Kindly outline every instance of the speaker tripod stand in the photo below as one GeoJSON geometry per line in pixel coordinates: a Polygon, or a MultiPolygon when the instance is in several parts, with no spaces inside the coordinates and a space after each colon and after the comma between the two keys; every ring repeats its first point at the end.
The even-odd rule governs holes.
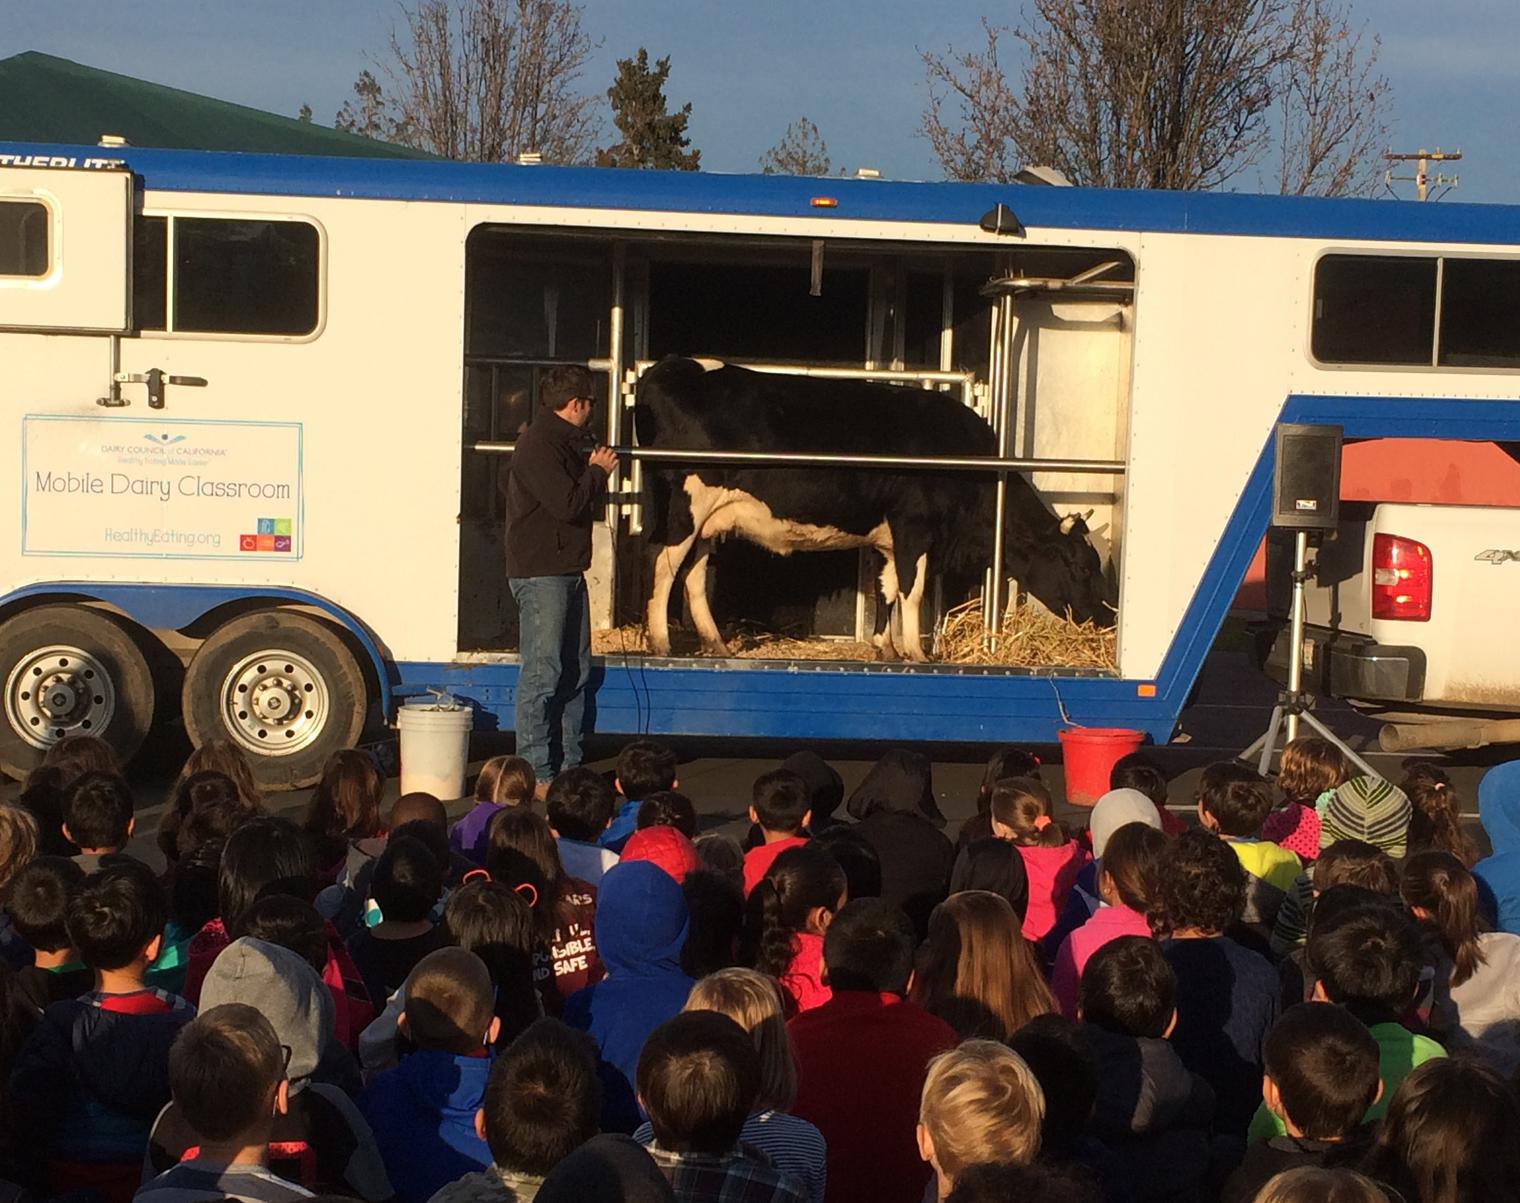
{"type": "Polygon", "coordinates": [[[1291,598],[1288,677],[1287,688],[1279,694],[1266,730],[1238,758],[1248,762],[1259,752],[1258,772],[1266,777],[1279,739],[1285,731],[1287,743],[1298,737],[1300,722],[1305,723],[1323,738],[1335,746],[1365,775],[1376,776],[1376,772],[1358,754],[1321,722],[1313,712],[1313,695],[1303,689],[1303,644],[1306,621],[1305,585],[1307,581],[1308,531],[1301,528],[1295,532],[1291,598]]]}

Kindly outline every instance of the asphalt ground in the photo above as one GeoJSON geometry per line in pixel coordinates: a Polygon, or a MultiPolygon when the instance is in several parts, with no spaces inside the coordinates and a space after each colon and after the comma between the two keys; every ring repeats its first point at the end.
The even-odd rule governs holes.
{"type": "MultiPolygon", "coordinates": [[[[1198,775],[1207,764],[1236,756],[1266,728],[1278,687],[1254,668],[1246,652],[1217,649],[1207,660],[1192,701],[1182,715],[1178,738],[1168,745],[1147,748],[1171,779],[1171,808],[1179,814],[1191,814],[1198,775]]],[[[680,757],[680,789],[694,800],[702,830],[741,834],[748,827],[747,808],[752,781],[790,753],[809,746],[835,767],[845,781],[846,796],[862,779],[886,745],[809,742],[777,743],[733,740],[676,738],[668,741],[680,757]]],[[[952,836],[974,809],[975,797],[990,748],[985,744],[916,744],[934,765],[934,789],[952,836]]],[[[1387,754],[1376,750],[1378,724],[1344,705],[1323,701],[1316,711],[1322,721],[1384,776],[1397,781],[1409,753],[1387,754]]],[[[173,775],[173,767],[149,764],[132,772],[139,810],[131,852],[153,863],[160,862],[152,837],[173,775]]],[[[1457,753],[1432,753],[1420,758],[1436,760],[1450,773],[1475,836],[1487,846],[1476,822],[1476,785],[1488,767],[1511,757],[1514,751],[1493,748],[1457,753]]],[[[593,737],[587,744],[588,765],[610,772],[624,737],[593,737]]],[[[1043,761],[1042,776],[1055,797],[1063,798],[1064,779],[1057,745],[1032,747],[1043,761]]],[[[511,735],[479,736],[472,746],[472,770],[489,755],[511,751],[511,735]]],[[[298,818],[304,813],[310,791],[292,791],[268,799],[270,811],[298,818]]],[[[450,816],[464,813],[471,803],[464,799],[450,804],[450,816]]],[[[1081,819],[1079,812],[1061,801],[1061,817],[1081,819]]],[[[387,782],[387,799],[395,798],[399,781],[393,776],[387,782]]]]}

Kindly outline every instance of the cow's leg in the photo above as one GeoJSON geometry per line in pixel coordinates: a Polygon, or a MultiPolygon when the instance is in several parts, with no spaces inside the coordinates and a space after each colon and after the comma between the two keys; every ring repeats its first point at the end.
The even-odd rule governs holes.
{"type": "Polygon", "coordinates": [[[926,590],[928,558],[927,553],[920,553],[914,563],[913,579],[909,588],[899,592],[902,620],[902,638],[904,654],[909,660],[922,662],[927,659],[923,647],[921,633],[921,609],[926,590]]]}
{"type": "Polygon", "coordinates": [[[714,543],[713,539],[698,539],[695,544],[691,564],[685,577],[685,592],[690,613],[699,635],[703,652],[711,656],[727,657],[729,652],[710,610],[707,593],[707,569],[714,543]]]}
{"type": "Polygon", "coordinates": [[[667,657],[670,653],[668,614],[670,597],[676,576],[695,542],[695,535],[691,534],[679,543],[657,547],[654,559],[651,592],[647,607],[646,620],[649,647],[652,654],[667,657]]]}
{"type": "Polygon", "coordinates": [[[898,579],[890,547],[880,553],[883,559],[883,566],[880,576],[880,599],[876,608],[873,638],[877,660],[894,661],[899,658],[892,631],[891,622],[893,608],[898,598],[898,579]]]}

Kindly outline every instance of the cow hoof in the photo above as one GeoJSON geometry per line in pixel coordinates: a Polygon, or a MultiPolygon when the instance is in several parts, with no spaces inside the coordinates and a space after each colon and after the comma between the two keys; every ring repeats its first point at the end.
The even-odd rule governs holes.
{"type": "Polygon", "coordinates": [[[879,645],[875,647],[874,657],[877,661],[888,662],[896,662],[899,658],[897,650],[893,645],[888,644],[886,645],[879,645]]]}
{"type": "Polygon", "coordinates": [[[705,640],[701,646],[702,653],[707,656],[717,658],[728,658],[731,654],[726,644],[721,641],[710,642],[705,640]]]}

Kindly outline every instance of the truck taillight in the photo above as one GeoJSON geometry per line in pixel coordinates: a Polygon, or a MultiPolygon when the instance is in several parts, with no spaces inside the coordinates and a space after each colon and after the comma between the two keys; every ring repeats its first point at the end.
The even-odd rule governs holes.
{"type": "Polygon", "coordinates": [[[1433,580],[1432,556],[1428,547],[1414,540],[1379,532],[1373,537],[1371,617],[1378,619],[1425,621],[1430,620],[1433,580]]]}

